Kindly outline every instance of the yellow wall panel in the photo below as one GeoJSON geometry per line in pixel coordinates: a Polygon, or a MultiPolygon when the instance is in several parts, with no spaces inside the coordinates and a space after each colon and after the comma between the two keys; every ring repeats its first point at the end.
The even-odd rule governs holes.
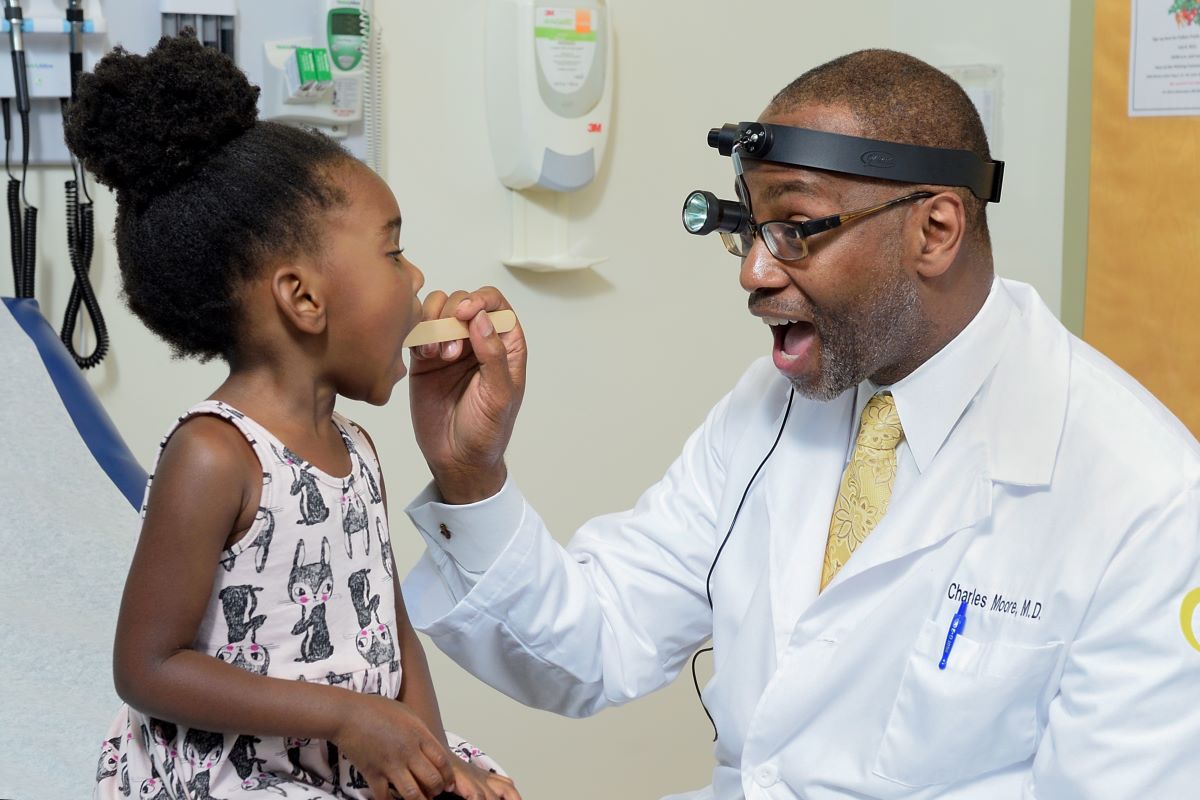
{"type": "Polygon", "coordinates": [[[1129,0],[1098,0],[1095,13],[1087,277],[1083,337],[1133,375],[1179,416],[1194,434],[1200,435],[1200,117],[1129,117],[1127,111],[1131,13],[1129,0]]]}

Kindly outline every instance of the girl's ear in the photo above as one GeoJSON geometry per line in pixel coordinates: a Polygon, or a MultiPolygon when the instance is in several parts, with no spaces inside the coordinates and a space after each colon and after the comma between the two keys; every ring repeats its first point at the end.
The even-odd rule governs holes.
{"type": "Polygon", "coordinates": [[[321,277],[317,270],[311,266],[299,263],[289,263],[277,267],[271,278],[271,289],[276,304],[286,319],[301,333],[319,335],[324,332],[327,320],[321,277]]]}

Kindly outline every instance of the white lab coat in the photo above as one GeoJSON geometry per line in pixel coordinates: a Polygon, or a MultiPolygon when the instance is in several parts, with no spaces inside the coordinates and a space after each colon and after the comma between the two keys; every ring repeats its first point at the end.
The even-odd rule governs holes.
{"type": "Polygon", "coordinates": [[[712,785],[695,798],[912,798],[1169,799],[1200,797],[1200,653],[1188,640],[1180,605],[1200,583],[1200,446],[1176,420],[1128,376],[1066,331],[1027,285],[1002,281],[1004,296],[1016,309],[999,361],[931,463],[904,493],[823,594],[813,592],[825,542],[795,547],[793,522],[815,505],[827,520],[833,498],[824,487],[816,498],[805,487],[836,485],[844,463],[854,392],[822,404],[797,397],[780,445],[753,487],[712,578],[713,612],[705,597],[705,577],[748,481],[778,432],[789,388],[766,359],[756,363],[688,441],[681,456],[631,511],[590,521],[562,549],[513,486],[475,506],[444,507],[428,489],[408,510],[431,546],[403,585],[412,621],[466,669],[525,704],[579,716],[650,693],[673,679],[696,648],[712,635],[715,671],[703,698],[719,729],[712,785]],[[493,563],[471,563],[470,548],[454,549],[474,535],[507,541],[493,563]],[[969,609],[944,671],[938,668],[949,624],[965,598],[969,609]],[[797,591],[811,595],[779,641],[779,608],[795,608],[797,591]]]}

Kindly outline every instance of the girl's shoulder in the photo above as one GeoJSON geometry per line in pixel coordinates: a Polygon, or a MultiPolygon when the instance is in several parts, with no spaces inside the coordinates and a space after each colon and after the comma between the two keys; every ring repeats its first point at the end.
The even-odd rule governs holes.
{"type": "Polygon", "coordinates": [[[372,439],[363,426],[334,411],[333,418],[335,425],[341,433],[348,450],[353,454],[358,453],[368,461],[377,472],[380,468],[377,451],[372,439]]]}
{"type": "Polygon", "coordinates": [[[235,408],[221,401],[205,400],[192,406],[174,420],[160,441],[158,449],[159,458],[172,440],[180,438],[185,442],[209,448],[238,445],[242,441],[248,442],[254,450],[266,431],[250,418],[235,408]]]}
{"type": "Polygon", "coordinates": [[[248,489],[256,488],[263,471],[263,458],[267,451],[261,427],[232,407],[217,401],[204,401],[193,406],[174,420],[160,441],[154,463],[154,468],[148,479],[146,495],[142,511],[144,517],[152,484],[162,483],[163,474],[180,473],[189,481],[205,480],[216,484],[231,485],[248,489]]]}

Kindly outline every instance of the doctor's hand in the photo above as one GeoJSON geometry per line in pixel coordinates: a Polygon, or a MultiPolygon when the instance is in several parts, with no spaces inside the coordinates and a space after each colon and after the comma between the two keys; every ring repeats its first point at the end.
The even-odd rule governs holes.
{"type": "Polygon", "coordinates": [[[504,456],[523,396],[527,355],[525,339],[519,324],[509,333],[497,334],[485,312],[511,308],[501,293],[491,286],[472,292],[432,292],[423,303],[423,316],[426,320],[452,316],[467,324],[471,338],[413,348],[410,375],[410,406],[416,439],[446,503],[464,504],[486,499],[501,489],[507,477],[504,456]]]}

